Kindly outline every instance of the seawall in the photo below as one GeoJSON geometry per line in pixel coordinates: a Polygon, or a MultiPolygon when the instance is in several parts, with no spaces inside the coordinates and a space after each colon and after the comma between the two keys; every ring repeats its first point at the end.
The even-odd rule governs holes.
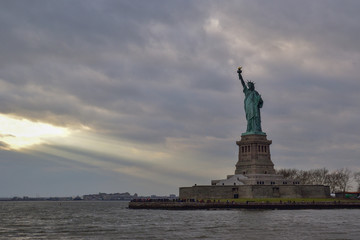
{"type": "Polygon", "coordinates": [[[209,209],[272,209],[285,210],[308,209],[360,209],[360,202],[335,202],[308,202],[290,203],[286,202],[280,203],[255,203],[257,202],[239,203],[213,202],[209,203],[193,202],[129,202],[129,209],[152,209],[175,210],[186,210],[209,209]]]}

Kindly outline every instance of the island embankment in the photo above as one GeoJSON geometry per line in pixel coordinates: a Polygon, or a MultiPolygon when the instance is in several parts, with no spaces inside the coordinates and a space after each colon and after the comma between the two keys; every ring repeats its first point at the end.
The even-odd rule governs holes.
{"type": "Polygon", "coordinates": [[[254,201],[238,202],[233,201],[219,202],[210,201],[204,202],[182,201],[133,201],[129,203],[129,209],[152,209],[175,210],[183,210],[218,209],[249,209],[288,210],[313,209],[360,209],[360,201],[317,201],[299,202],[291,201],[269,202],[258,202],[254,201]]]}

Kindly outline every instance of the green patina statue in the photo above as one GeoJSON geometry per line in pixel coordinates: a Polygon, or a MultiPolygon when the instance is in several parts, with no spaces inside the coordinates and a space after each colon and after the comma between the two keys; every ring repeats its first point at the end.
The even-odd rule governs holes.
{"type": "Polygon", "coordinates": [[[243,87],[243,91],[245,95],[244,104],[247,122],[247,128],[246,132],[241,135],[245,135],[255,134],[262,135],[267,135],[263,132],[262,131],[261,126],[261,122],[260,109],[263,105],[263,101],[260,94],[255,90],[255,87],[254,82],[250,81],[247,82],[247,87],[246,85],[241,74],[243,70],[239,66],[237,73],[239,74],[239,78],[241,82],[243,87]]]}

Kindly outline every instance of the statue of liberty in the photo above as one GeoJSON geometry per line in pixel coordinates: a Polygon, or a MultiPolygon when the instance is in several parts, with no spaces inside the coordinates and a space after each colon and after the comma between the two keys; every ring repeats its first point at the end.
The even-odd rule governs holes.
{"type": "Polygon", "coordinates": [[[261,135],[267,135],[263,132],[262,131],[261,126],[261,122],[260,109],[263,105],[263,101],[260,94],[255,90],[255,87],[254,82],[250,81],[247,82],[247,87],[246,85],[241,74],[242,72],[241,67],[239,67],[237,73],[239,74],[239,78],[241,82],[243,87],[243,91],[245,95],[244,104],[247,122],[247,128],[246,133],[241,134],[244,135],[256,134],[261,135]]]}

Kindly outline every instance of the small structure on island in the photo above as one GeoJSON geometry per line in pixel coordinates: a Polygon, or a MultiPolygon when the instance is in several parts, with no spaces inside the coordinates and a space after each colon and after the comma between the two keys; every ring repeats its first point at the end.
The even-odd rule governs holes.
{"type": "Polygon", "coordinates": [[[247,131],[241,135],[241,140],[236,142],[239,148],[238,160],[236,164],[235,175],[228,175],[226,179],[212,180],[210,185],[195,185],[191,187],[179,187],[179,199],[195,199],[193,200],[205,199],[263,198],[323,198],[330,197],[330,190],[328,186],[320,185],[304,185],[298,181],[290,179],[285,179],[282,175],[276,174],[273,163],[271,159],[270,148],[272,141],[267,139],[267,135],[262,131],[260,110],[264,103],[260,95],[255,89],[254,82],[249,81],[246,85],[242,76],[242,70],[240,66],[237,72],[242,85],[245,96],[244,102],[247,124],[247,131]]]}

